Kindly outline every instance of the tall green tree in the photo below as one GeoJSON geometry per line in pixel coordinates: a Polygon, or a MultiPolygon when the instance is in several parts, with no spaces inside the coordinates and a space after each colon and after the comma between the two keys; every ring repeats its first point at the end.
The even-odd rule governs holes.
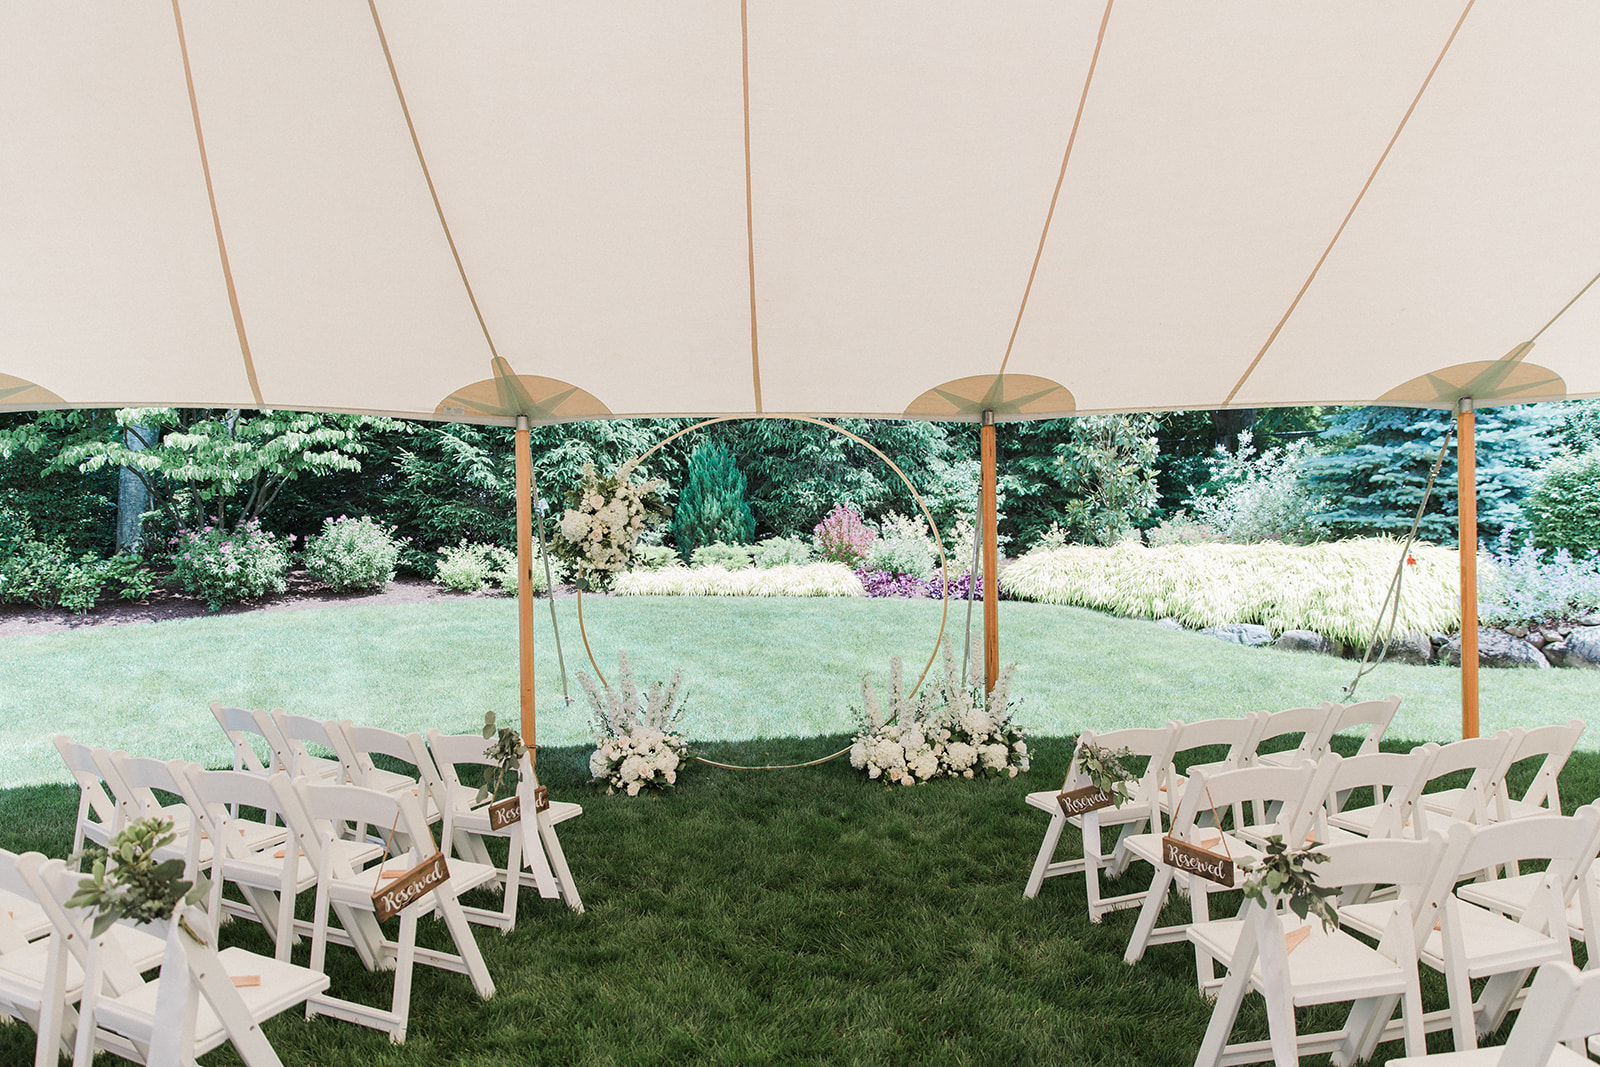
{"type": "MultiPolygon", "coordinates": [[[[1312,492],[1333,502],[1332,508],[1315,517],[1341,536],[1403,532],[1409,528],[1423,496],[1429,472],[1455,419],[1450,412],[1431,409],[1352,407],[1333,410],[1321,438],[1325,451],[1305,465],[1312,492]]],[[[1479,409],[1475,421],[1478,534],[1483,539],[1493,539],[1504,529],[1525,524],[1521,504],[1543,464],[1554,454],[1562,416],[1552,405],[1523,405],[1479,409]]],[[[1456,448],[1452,445],[1430,496],[1421,525],[1421,536],[1431,541],[1454,544],[1457,535],[1456,448]]]]}
{"type": "Polygon", "coordinates": [[[671,523],[673,537],[685,562],[690,560],[695,549],[719,541],[732,545],[750,543],[756,525],[745,497],[746,482],[736,465],[731,451],[717,441],[706,441],[696,447],[690,457],[686,480],[678,496],[671,523]]]}
{"type": "Polygon", "coordinates": [[[1155,420],[1147,414],[1086,416],[1071,420],[1067,439],[1057,447],[1056,466],[1062,484],[1069,496],[1061,516],[1061,526],[1084,543],[1110,545],[1131,533],[1137,521],[1149,516],[1157,499],[1155,472],[1158,447],[1154,434],[1155,420]]]}

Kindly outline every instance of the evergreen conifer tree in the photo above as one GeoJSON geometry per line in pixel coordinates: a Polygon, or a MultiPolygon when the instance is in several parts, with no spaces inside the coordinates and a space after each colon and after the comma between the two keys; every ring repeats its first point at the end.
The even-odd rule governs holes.
{"type": "MultiPolygon", "coordinates": [[[[1321,438],[1327,451],[1306,463],[1312,492],[1333,502],[1332,509],[1315,517],[1341,535],[1386,533],[1401,535],[1409,528],[1447,431],[1454,424],[1454,414],[1444,410],[1377,407],[1333,408],[1321,438]]],[[[1541,466],[1554,454],[1561,419],[1549,404],[1482,408],[1476,412],[1477,508],[1479,540],[1493,540],[1504,528],[1524,526],[1521,502],[1532,486],[1541,466]]],[[[1452,441],[1422,522],[1420,537],[1439,543],[1456,543],[1457,490],[1456,447],[1452,441]]]]}
{"type": "Polygon", "coordinates": [[[671,523],[671,530],[681,555],[688,561],[696,548],[718,541],[728,544],[748,544],[754,534],[755,522],[745,496],[746,481],[735,465],[732,453],[720,443],[710,441],[699,444],[690,456],[686,482],[679,495],[671,523]]]}

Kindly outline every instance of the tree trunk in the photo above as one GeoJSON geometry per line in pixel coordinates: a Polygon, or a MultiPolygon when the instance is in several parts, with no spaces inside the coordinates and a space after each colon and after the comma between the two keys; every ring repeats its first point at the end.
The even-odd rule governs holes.
{"type": "MultiPolygon", "coordinates": [[[[150,490],[134,471],[124,467],[119,471],[119,481],[116,528],[116,551],[138,551],[142,538],[142,514],[151,508],[150,490]]],[[[143,450],[145,441],[153,441],[159,429],[152,426],[134,426],[124,430],[124,443],[130,450],[143,450]]]]}

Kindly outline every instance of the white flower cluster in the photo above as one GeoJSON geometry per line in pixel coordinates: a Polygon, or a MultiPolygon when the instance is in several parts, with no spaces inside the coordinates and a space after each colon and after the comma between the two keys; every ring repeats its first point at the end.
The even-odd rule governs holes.
{"type": "Polygon", "coordinates": [[[851,764],[872,778],[908,785],[939,777],[1015,776],[1031,766],[1023,729],[1012,723],[1008,691],[1015,664],[1006,667],[998,679],[990,701],[985,705],[981,688],[962,686],[948,639],[943,646],[944,679],[940,685],[925,687],[917,699],[907,699],[903,693],[902,666],[898,657],[891,662],[889,704],[886,712],[869,682],[863,679],[863,707],[856,712],[859,728],[850,752],[851,764]]]}
{"type": "Polygon", "coordinates": [[[662,484],[659,480],[630,481],[639,460],[631,459],[621,465],[614,475],[602,480],[591,462],[583,466],[584,485],[575,506],[565,511],[559,523],[560,537],[569,544],[584,570],[613,573],[625,568],[635,545],[646,524],[648,509],[656,491],[662,484]]]}
{"type": "Polygon", "coordinates": [[[682,704],[676,707],[682,674],[675,672],[669,684],[653,683],[641,698],[625,653],[620,653],[616,688],[608,683],[600,686],[583,671],[578,675],[591,707],[591,731],[597,746],[588,763],[594,780],[608,783],[608,793],[621,790],[634,797],[645,787],[662,788],[675,784],[679,768],[687,757],[688,740],[676,726],[683,712],[682,704]]]}

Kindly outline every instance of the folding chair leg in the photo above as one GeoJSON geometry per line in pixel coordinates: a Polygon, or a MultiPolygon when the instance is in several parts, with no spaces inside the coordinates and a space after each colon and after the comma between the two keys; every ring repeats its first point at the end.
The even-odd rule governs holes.
{"type": "Polygon", "coordinates": [[[1024,896],[1029,899],[1037,897],[1046,876],[1046,871],[1052,861],[1060,837],[1067,822],[1065,815],[1058,813],[1052,815],[1030,876],[1024,891],[1024,896]]]}
{"type": "Polygon", "coordinates": [[[1497,974],[1489,979],[1474,1008],[1478,1032],[1487,1035],[1498,1029],[1533,972],[1527,971],[1497,974]]]}
{"type": "Polygon", "coordinates": [[[1124,957],[1128,964],[1137,963],[1141,958],[1149,942],[1161,909],[1164,905],[1168,891],[1173,879],[1172,868],[1163,866],[1157,869],[1154,880],[1146,896],[1124,957]]]}
{"type": "MultiPolygon", "coordinates": [[[[1195,1061],[1195,1067],[1216,1067],[1220,1064],[1226,1045],[1249,985],[1251,967],[1241,967],[1231,970],[1221,986],[1201,1045],[1195,1061]]],[[[1248,924],[1241,933],[1237,955],[1244,958],[1254,957],[1254,935],[1248,924]]]]}
{"type": "Polygon", "coordinates": [[[539,829],[539,834],[560,888],[562,897],[571,909],[583,914],[584,908],[571,874],[553,824],[551,824],[547,813],[537,813],[536,818],[539,829]]]}
{"type": "MultiPolygon", "coordinates": [[[[1393,1014],[1398,998],[1388,995],[1356,1001],[1345,1023],[1345,1040],[1331,1057],[1336,1067],[1344,1067],[1369,1060],[1393,1014]]],[[[1422,1016],[1419,1000],[1415,1023],[1420,1034],[1422,1016]]],[[[1413,1025],[1408,1013],[1407,1026],[1413,1025]]]]}
{"type": "MultiPolygon", "coordinates": [[[[1254,927],[1268,1019],[1270,1042],[1275,1062],[1279,1064],[1298,1064],[1298,1043],[1293,1001],[1289,991],[1287,949],[1277,916],[1273,911],[1257,907],[1252,909],[1246,925],[1254,927]]],[[[1197,895],[1203,895],[1203,890],[1196,888],[1197,895]]],[[[1254,968],[1243,968],[1247,975],[1254,968]]]]}

